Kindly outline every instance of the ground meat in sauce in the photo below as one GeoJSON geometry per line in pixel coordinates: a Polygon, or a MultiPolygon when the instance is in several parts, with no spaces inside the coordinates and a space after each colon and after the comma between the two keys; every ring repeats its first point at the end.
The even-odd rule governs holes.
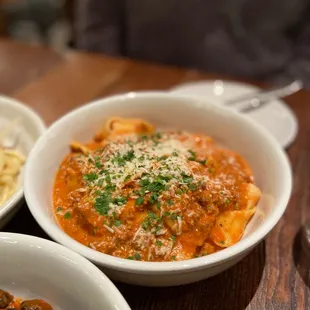
{"type": "Polygon", "coordinates": [[[12,295],[6,291],[0,289],[0,309],[7,310],[53,310],[53,308],[46,302],[42,300],[38,299],[21,301],[19,298],[15,299],[13,295],[12,295]]]}
{"type": "Polygon", "coordinates": [[[214,243],[211,232],[220,213],[231,210],[243,210],[248,207],[247,186],[253,182],[252,172],[243,158],[231,151],[218,147],[211,138],[201,135],[195,135],[184,132],[164,132],[143,136],[134,134],[104,141],[104,147],[98,144],[87,154],[70,154],[66,157],[57,174],[54,191],[54,204],[56,216],[63,230],[79,242],[98,251],[124,258],[149,261],[166,261],[181,260],[210,254],[223,248],[222,242],[214,243]]]}

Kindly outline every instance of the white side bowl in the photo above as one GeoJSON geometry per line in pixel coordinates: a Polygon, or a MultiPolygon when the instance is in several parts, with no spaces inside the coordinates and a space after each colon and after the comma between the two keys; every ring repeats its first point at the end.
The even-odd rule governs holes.
{"type": "Polygon", "coordinates": [[[83,257],[60,245],[47,240],[25,235],[6,233],[0,233],[0,263],[1,269],[0,288],[9,292],[16,297],[24,299],[42,299],[49,303],[56,310],[69,310],[76,309],[91,310],[95,309],[116,310],[130,310],[129,306],[116,288],[108,278],[96,267],[83,257]]]}
{"type": "MultiPolygon", "coordinates": [[[[10,144],[14,142],[14,135],[18,136],[17,149],[27,156],[36,141],[45,129],[45,125],[41,118],[32,110],[16,100],[6,97],[0,95],[0,128],[5,125],[17,119],[20,121],[17,126],[13,131],[12,136],[7,138],[6,142],[10,144]]],[[[7,202],[0,206],[0,229],[11,219],[18,210],[21,205],[21,200],[23,196],[22,182],[23,176],[22,172],[20,179],[18,188],[16,192],[7,202]]]]}
{"type": "Polygon", "coordinates": [[[52,238],[86,257],[101,267],[112,278],[129,283],[151,286],[163,286],[178,285],[197,281],[214,275],[232,266],[246,255],[276,224],[285,210],[290,196],[292,183],[290,165],[284,153],[276,142],[266,131],[249,119],[228,109],[207,103],[195,98],[185,98],[181,96],[164,93],[131,93],[99,100],[69,113],[51,126],[39,140],[28,158],[25,174],[25,196],[31,212],[39,224],[52,238]],[[52,211],[52,192],[55,175],[58,168],[65,155],[69,152],[69,144],[72,140],[89,141],[98,129],[108,117],[117,115],[125,117],[137,117],[146,119],[161,128],[167,128],[184,129],[189,131],[208,134],[219,142],[236,151],[246,158],[253,170],[256,181],[262,192],[262,197],[259,203],[257,212],[250,222],[242,240],[233,246],[209,256],[178,262],[167,262],[163,263],[131,261],[110,256],[93,250],[77,242],[64,233],[58,225],[52,211]]]}

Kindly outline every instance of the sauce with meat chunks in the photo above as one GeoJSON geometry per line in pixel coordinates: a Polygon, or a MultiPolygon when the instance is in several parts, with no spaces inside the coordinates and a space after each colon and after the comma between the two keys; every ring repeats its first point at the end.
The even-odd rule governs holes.
{"type": "Polygon", "coordinates": [[[208,136],[177,131],[155,132],[152,125],[137,126],[139,120],[118,119],[108,122],[109,126],[105,126],[103,131],[95,136],[95,140],[87,144],[72,143],[72,151],[63,161],[56,176],[53,199],[55,214],[62,229],[75,240],[97,251],[123,258],[146,261],[169,261],[190,259],[210,254],[232,245],[239,241],[249,220],[255,212],[257,203],[260,197],[260,191],[254,184],[252,172],[246,161],[239,155],[232,151],[219,146],[208,136]]]}
{"type": "Polygon", "coordinates": [[[17,298],[16,298],[8,292],[0,289],[0,310],[53,310],[53,308],[46,302],[42,300],[38,299],[30,300],[26,300],[22,301],[21,299],[17,298]]]}

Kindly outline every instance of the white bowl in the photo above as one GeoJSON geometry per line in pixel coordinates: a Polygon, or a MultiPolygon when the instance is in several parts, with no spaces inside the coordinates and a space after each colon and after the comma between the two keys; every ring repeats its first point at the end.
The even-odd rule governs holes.
{"type": "Polygon", "coordinates": [[[116,288],[108,278],[96,267],[83,257],[72,251],[60,245],[53,242],[35,237],[17,234],[5,233],[0,233],[0,263],[1,269],[0,288],[9,292],[15,296],[24,299],[42,299],[49,303],[56,310],[69,310],[76,309],[91,310],[95,309],[118,310],[130,310],[129,306],[116,288]]]}
{"type": "MultiPolygon", "coordinates": [[[[40,135],[44,132],[45,128],[44,122],[42,120],[34,111],[17,101],[8,97],[0,96],[0,128],[10,122],[16,119],[20,119],[17,127],[13,131],[12,136],[7,139],[7,143],[12,143],[15,135],[18,135],[18,140],[17,149],[27,156],[33,146],[40,135]]],[[[21,200],[23,196],[22,182],[23,176],[22,172],[19,182],[18,188],[16,192],[7,202],[0,206],[0,229],[11,219],[18,210],[21,205],[21,200]]]]}
{"type": "Polygon", "coordinates": [[[151,92],[147,93],[131,93],[99,100],[69,113],[51,126],[39,140],[29,156],[25,171],[25,196],[31,212],[39,224],[52,238],[86,257],[104,269],[107,275],[124,282],[150,286],[164,286],[184,284],[197,281],[214,275],[232,266],[246,255],[276,224],[285,210],[290,196],[292,183],[290,165],[287,158],[277,142],[261,127],[248,118],[225,108],[207,103],[196,98],[187,98],[177,95],[162,93],[151,92]],[[58,168],[65,155],[69,152],[69,144],[71,140],[88,141],[108,117],[117,115],[125,117],[138,117],[143,118],[162,128],[168,128],[184,129],[195,132],[208,134],[224,145],[236,151],[246,158],[253,170],[256,181],[262,192],[262,197],[259,203],[257,212],[250,222],[242,240],[233,246],[211,255],[186,261],[158,263],[133,261],[114,257],[95,251],[79,243],[64,233],[57,223],[52,210],[52,192],[55,175],[58,168]]]}

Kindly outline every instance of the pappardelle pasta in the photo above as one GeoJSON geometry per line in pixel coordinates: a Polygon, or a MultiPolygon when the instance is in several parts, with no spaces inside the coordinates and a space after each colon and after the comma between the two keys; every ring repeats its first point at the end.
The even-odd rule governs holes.
{"type": "Polygon", "coordinates": [[[7,126],[0,131],[0,207],[16,192],[18,184],[18,177],[25,162],[25,158],[20,152],[16,150],[14,145],[9,147],[4,145],[2,142],[3,139],[11,134],[12,129],[16,126],[16,122],[12,122],[7,126]]]}
{"type": "Polygon", "coordinates": [[[53,196],[55,213],[61,227],[69,235],[81,243],[95,250],[115,256],[134,260],[151,261],[166,261],[183,260],[207,255],[232,245],[240,240],[248,222],[255,212],[257,203],[261,194],[259,189],[255,186],[251,169],[243,158],[232,151],[218,146],[210,137],[200,134],[194,134],[183,131],[169,131],[157,132],[152,125],[141,119],[125,119],[117,117],[108,120],[90,143],[86,144],[75,142],[71,143],[71,153],[67,155],[60,167],[56,177],[53,196]]]}

